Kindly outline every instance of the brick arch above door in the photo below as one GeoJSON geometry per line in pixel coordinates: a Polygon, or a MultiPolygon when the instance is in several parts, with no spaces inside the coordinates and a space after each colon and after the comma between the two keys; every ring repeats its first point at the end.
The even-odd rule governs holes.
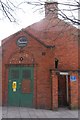
{"type": "Polygon", "coordinates": [[[29,53],[31,52],[24,51],[20,51],[22,52],[18,51],[14,53],[10,56],[10,57],[8,61],[8,64],[27,64],[25,65],[30,64],[28,65],[32,64],[30,65],[34,64],[34,58],[33,54],[29,53]]]}

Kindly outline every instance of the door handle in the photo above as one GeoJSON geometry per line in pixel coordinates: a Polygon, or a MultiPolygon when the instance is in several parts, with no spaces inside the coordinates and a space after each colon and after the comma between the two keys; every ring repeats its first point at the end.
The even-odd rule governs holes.
{"type": "Polygon", "coordinates": [[[11,80],[8,81],[11,82],[11,80]]]}
{"type": "Polygon", "coordinates": [[[21,83],[18,84],[21,85],[21,83]]]}

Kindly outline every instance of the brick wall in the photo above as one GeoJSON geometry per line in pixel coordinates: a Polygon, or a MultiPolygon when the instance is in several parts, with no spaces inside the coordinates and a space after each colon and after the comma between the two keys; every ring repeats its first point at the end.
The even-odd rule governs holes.
{"type": "Polygon", "coordinates": [[[79,74],[78,79],[79,77],[78,86],[78,92],[79,90],[78,97],[78,104],[80,109],[80,71],[79,74]]]}
{"type": "Polygon", "coordinates": [[[0,46],[0,105],[2,105],[2,48],[0,46]]]}
{"type": "Polygon", "coordinates": [[[73,109],[78,108],[79,96],[79,90],[78,85],[79,81],[78,80],[78,73],[74,72],[76,73],[71,73],[71,76],[76,76],[76,81],[70,81],[70,101],[71,99],[70,108],[73,109]]]}
{"type": "MultiPolygon", "coordinates": [[[[70,32],[65,31],[66,33],[65,37],[63,39],[63,37],[56,39],[55,43],[54,43],[56,47],[54,53],[55,51],[55,57],[59,59],[59,69],[69,70],[67,69],[72,70],[77,70],[78,68],[78,38],[77,33],[78,35],[77,30],[73,31],[72,29],[70,30],[68,31],[70,32]]],[[[62,37],[64,35],[63,33],[62,37]]]]}
{"type": "Polygon", "coordinates": [[[79,67],[78,65],[79,70],[79,74],[78,79],[79,77],[78,85],[79,89],[78,87],[79,93],[78,92],[79,98],[78,96],[79,100],[79,109],[80,107],[80,29],[78,32],[78,63],[79,67]]]}

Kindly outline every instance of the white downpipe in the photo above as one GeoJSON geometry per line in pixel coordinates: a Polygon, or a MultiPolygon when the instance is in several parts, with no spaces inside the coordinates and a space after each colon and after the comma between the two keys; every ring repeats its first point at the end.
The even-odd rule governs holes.
{"type": "Polygon", "coordinates": [[[67,104],[69,101],[69,96],[68,85],[68,75],[66,75],[66,88],[67,92],[66,90],[67,94],[67,104]]]}

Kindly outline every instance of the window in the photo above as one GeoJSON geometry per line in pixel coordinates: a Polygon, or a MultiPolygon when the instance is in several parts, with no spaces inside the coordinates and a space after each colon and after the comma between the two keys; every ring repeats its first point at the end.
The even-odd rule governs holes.
{"type": "Polygon", "coordinates": [[[19,70],[11,70],[11,79],[18,79],[19,77],[19,70]]]}
{"type": "Polygon", "coordinates": [[[30,79],[31,77],[31,70],[23,70],[22,73],[22,78],[25,79],[30,79]]]}

